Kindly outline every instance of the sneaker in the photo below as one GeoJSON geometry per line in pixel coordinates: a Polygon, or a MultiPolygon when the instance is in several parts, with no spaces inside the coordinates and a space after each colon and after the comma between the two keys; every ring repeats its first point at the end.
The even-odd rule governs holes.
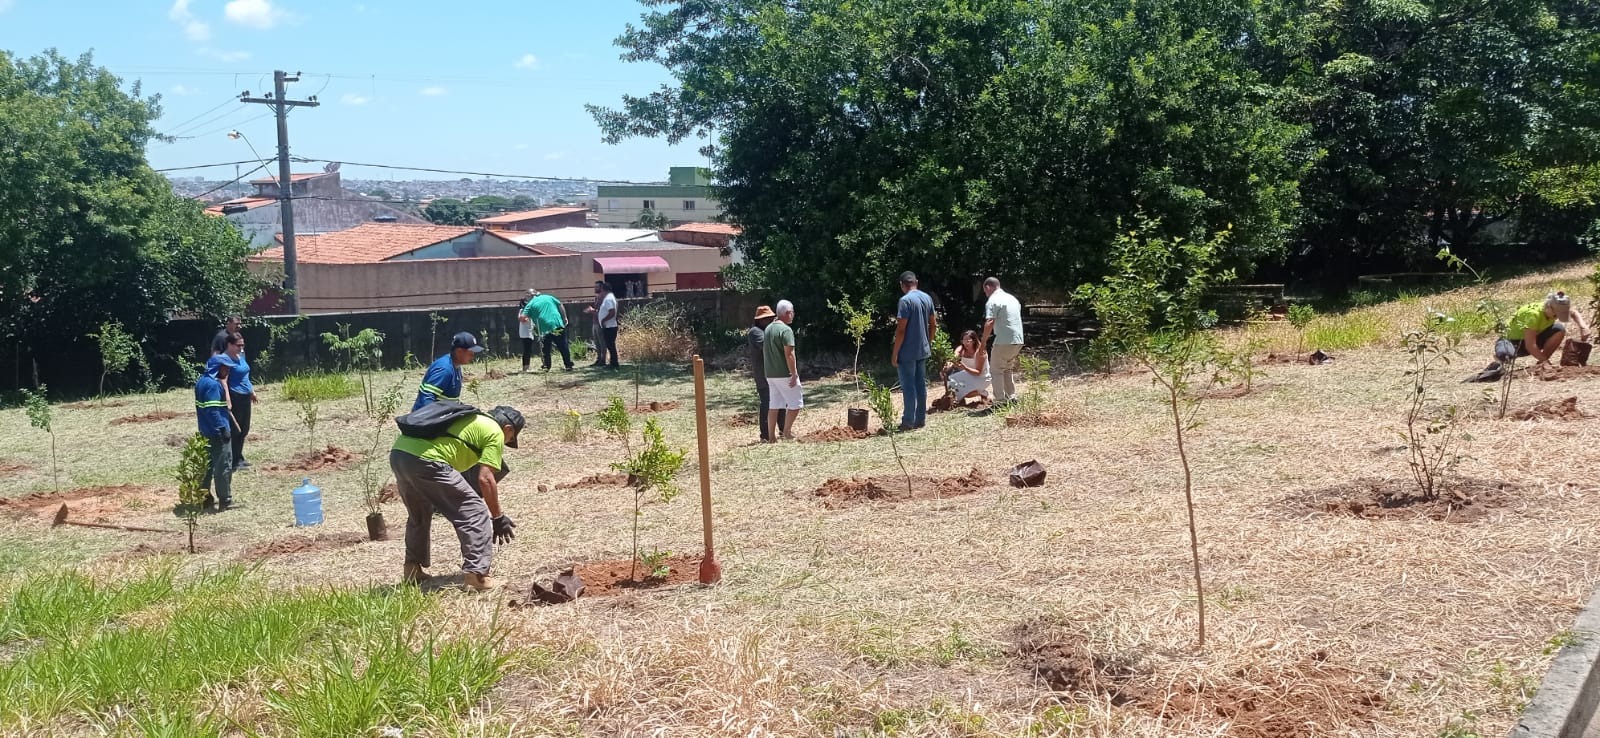
{"type": "Polygon", "coordinates": [[[422,566],[418,564],[406,563],[403,568],[402,584],[419,584],[428,577],[422,566]]]}
{"type": "Polygon", "coordinates": [[[251,468],[252,464],[246,460],[242,460],[233,465],[233,469],[236,471],[251,468]]]}
{"type": "Polygon", "coordinates": [[[242,502],[230,501],[220,503],[217,507],[217,512],[226,512],[230,510],[235,510],[242,509],[246,506],[242,502]]]}
{"type": "Polygon", "coordinates": [[[464,584],[467,590],[474,592],[484,592],[493,590],[498,588],[502,585],[499,581],[486,575],[473,573],[465,573],[464,580],[464,584]]]}

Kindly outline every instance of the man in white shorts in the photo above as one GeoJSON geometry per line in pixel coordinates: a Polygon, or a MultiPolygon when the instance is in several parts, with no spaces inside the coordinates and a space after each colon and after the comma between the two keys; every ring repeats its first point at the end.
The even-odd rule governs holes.
{"type": "MultiPolygon", "coordinates": [[[[794,440],[793,430],[798,412],[803,406],[803,390],[797,369],[794,332],[790,326],[794,318],[794,306],[790,301],[782,300],[776,304],[777,318],[765,330],[762,348],[764,371],[770,394],[768,417],[769,426],[774,429],[778,428],[780,410],[786,414],[781,436],[782,440],[794,440]]],[[[773,443],[779,439],[775,433],[767,442],[773,443]]]]}

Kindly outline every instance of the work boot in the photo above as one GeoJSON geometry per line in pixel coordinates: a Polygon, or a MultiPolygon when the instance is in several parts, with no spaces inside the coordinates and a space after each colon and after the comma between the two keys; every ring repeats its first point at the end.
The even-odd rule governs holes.
{"type": "Polygon", "coordinates": [[[402,584],[419,584],[428,577],[423,567],[419,564],[411,563],[406,563],[403,568],[402,584]]]}
{"type": "Polygon", "coordinates": [[[469,591],[478,592],[490,591],[499,588],[501,584],[498,580],[492,578],[486,575],[467,572],[464,576],[464,585],[469,591]]]}

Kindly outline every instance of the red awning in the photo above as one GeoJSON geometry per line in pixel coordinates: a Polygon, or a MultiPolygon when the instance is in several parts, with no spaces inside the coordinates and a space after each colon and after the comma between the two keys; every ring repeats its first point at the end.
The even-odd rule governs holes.
{"type": "Polygon", "coordinates": [[[594,257],[594,271],[598,274],[628,274],[666,272],[671,271],[669,264],[659,256],[632,256],[630,257],[594,257]]]}

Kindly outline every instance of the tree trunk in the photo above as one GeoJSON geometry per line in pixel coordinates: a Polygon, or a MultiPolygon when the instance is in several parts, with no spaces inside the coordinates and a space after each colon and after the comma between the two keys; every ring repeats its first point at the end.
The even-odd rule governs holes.
{"type": "Polygon", "coordinates": [[[1175,425],[1176,444],[1184,474],[1184,487],[1190,539],[1193,575],[1197,596],[1198,626],[1198,647],[1204,649],[1206,640],[1205,602],[1198,543],[1198,537],[1192,489],[1192,472],[1187,458],[1182,415],[1180,407],[1177,386],[1169,384],[1169,399],[1175,425]]]}

